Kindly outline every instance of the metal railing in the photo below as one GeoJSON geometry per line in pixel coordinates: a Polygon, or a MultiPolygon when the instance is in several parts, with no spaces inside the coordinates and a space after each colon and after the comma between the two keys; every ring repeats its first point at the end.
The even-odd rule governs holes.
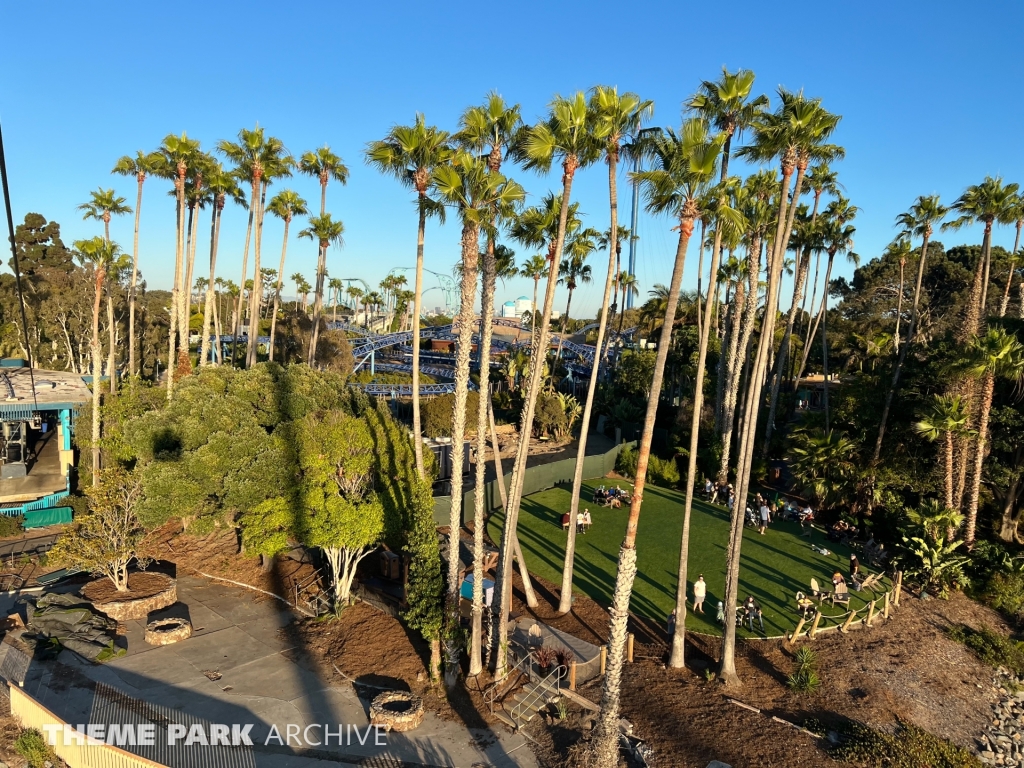
{"type": "Polygon", "coordinates": [[[560,682],[568,675],[568,667],[559,664],[555,669],[537,683],[533,691],[525,697],[517,702],[508,713],[517,727],[521,727],[523,718],[525,714],[538,709],[551,698],[557,695],[560,689],[560,682]]]}
{"type": "Polygon", "coordinates": [[[331,605],[322,588],[321,583],[322,574],[317,569],[305,578],[293,583],[293,604],[298,607],[304,607],[317,616],[324,615],[330,611],[331,605]]]}
{"type": "Polygon", "coordinates": [[[532,654],[529,651],[510,667],[507,667],[505,673],[496,680],[492,682],[484,692],[484,699],[492,713],[494,710],[494,705],[498,696],[508,692],[508,688],[505,684],[508,679],[514,675],[525,675],[527,679],[530,679],[532,671],[532,654]]]}

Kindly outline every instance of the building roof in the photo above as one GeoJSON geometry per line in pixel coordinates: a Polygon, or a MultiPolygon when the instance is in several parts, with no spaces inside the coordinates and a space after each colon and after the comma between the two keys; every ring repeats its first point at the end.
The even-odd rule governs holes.
{"type": "Polygon", "coordinates": [[[531,301],[530,297],[525,296],[521,296],[515,301],[531,301]]]}
{"type": "Polygon", "coordinates": [[[504,302],[503,306],[506,306],[513,307],[516,303],[510,300],[511,301],[508,301],[504,302]]]}
{"type": "Polygon", "coordinates": [[[67,372],[38,369],[0,367],[0,419],[29,419],[34,412],[76,409],[91,399],[91,392],[81,375],[67,372]],[[33,393],[33,379],[36,388],[33,393]]]}

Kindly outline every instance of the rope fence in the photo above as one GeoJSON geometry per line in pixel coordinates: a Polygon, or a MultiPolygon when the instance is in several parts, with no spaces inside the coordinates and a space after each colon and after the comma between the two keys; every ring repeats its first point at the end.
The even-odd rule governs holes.
{"type": "Polygon", "coordinates": [[[857,610],[851,610],[843,614],[829,615],[824,614],[819,606],[812,617],[805,615],[800,618],[793,632],[786,636],[787,642],[795,642],[805,637],[812,640],[824,633],[835,631],[845,634],[856,628],[869,627],[880,618],[884,621],[889,619],[891,610],[899,606],[900,593],[902,581],[902,571],[896,573],[890,588],[857,610]]]}

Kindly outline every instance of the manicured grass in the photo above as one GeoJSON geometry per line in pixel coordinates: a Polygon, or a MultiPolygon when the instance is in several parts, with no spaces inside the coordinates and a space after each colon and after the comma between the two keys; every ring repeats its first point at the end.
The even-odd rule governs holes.
{"type": "MultiPolygon", "coordinates": [[[[763,537],[754,528],[745,528],[742,553],[739,602],[752,594],[763,608],[766,636],[778,636],[793,630],[798,619],[794,596],[797,591],[810,593],[810,579],[815,577],[821,589],[831,589],[831,575],[838,570],[848,577],[850,548],[827,541],[824,533],[816,529],[811,538],[800,537],[800,526],[794,522],[774,522],[763,537]],[[830,552],[827,557],[811,549],[811,543],[830,552]]],[[[674,607],[684,498],[680,492],[647,486],[637,537],[638,571],[631,599],[631,613],[663,624],[674,607]]],[[[695,499],[691,523],[687,593],[692,607],[692,582],[703,572],[707,587],[704,616],[688,610],[687,627],[698,632],[721,634],[721,627],[715,620],[717,603],[723,599],[729,522],[726,508],[695,499]]],[[[623,538],[629,509],[608,509],[589,502],[596,487],[609,481],[598,479],[584,483],[582,508],[589,508],[594,522],[587,534],[578,536],[573,589],[609,606],[614,583],[619,549],[623,538]]],[[[555,488],[524,498],[517,531],[531,572],[560,585],[566,538],[559,519],[571,504],[569,488],[555,488]]],[[[859,593],[851,590],[850,609],[857,610],[876,595],[870,592],[859,593]]],[[[503,519],[500,513],[491,518],[489,533],[493,540],[499,540],[503,519]]],[[[822,613],[840,615],[847,610],[825,602],[822,613]]],[[[740,636],[752,636],[744,627],[740,636]]]]}

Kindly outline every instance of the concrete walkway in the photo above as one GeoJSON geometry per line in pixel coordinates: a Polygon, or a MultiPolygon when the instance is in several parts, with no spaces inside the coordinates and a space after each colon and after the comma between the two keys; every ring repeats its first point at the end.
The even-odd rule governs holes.
{"type": "MultiPolygon", "coordinates": [[[[318,673],[295,662],[296,650],[287,632],[278,631],[293,620],[293,614],[283,603],[270,599],[254,602],[255,593],[204,579],[188,577],[178,579],[178,599],[186,607],[195,632],[189,640],[157,648],[145,644],[143,622],[127,623],[127,656],[95,667],[64,650],[58,660],[64,666],[33,662],[26,676],[25,690],[69,723],[89,722],[100,709],[99,697],[111,697],[105,685],[132,698],[117,711],[132,712],[136,722],[156,722],[180,712],[183,723],[252,724],[252,765],[262,768],[305,768],[329,762],[390,768],[421,766],[513,768],[533,768],[538,765],[524,737],[488,729],[475,729],[428,714],[420,727],[408,734],[387,734],[385,746],[375,746],[373,735],[362,745],[351,735],[343,746],[283,747],[275,740],[265,743],[273,725],[284,736],[289,725],[302,729],[311,724],[330,724],[332,733],[342,724],[366,730],[369,704],[350,684],[322,679],[318,673]]],[[[183,745],[150,756],[170,764],[198,765],[193,755],[182,754],[183,745]]],[[[243,763],[204,760],[203,765],[231,765],[243,763]]],[[[313,728],[310,740],[320,740],[321,731],[313,728]]]]}

